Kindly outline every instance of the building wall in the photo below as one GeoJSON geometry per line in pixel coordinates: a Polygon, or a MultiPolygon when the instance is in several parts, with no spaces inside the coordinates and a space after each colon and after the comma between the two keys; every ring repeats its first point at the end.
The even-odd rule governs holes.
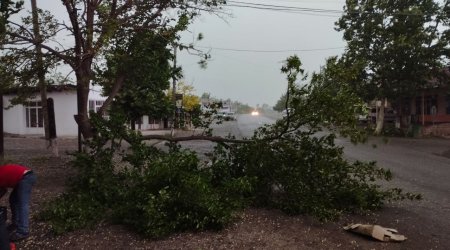
{"type": "MultiPolygon", "coordinates": [[[[426,123],[450,123],[450,114],[447,114],[447,96],[448,91],[445,87],[440,89],[435,89],[427,90],[423,92],[423,96],[427,97],[428,96],[437,96],[436,103],[436,114],[427,114],[427,111],[423,116],[421,112],[417,113],[416,110],[416,99],[411,100],[411,114],[416,115],[418,123],[422,123],[422,119],[426,123]]],[[[418,95],[417,98],[422,98],[422,95],[418,95]]]]}
{"type": "MultiPolygon", "coordinates": [[[[41,134],[40,128],[37,128],[33,131],[26,131],[25,116],[25,108],[21,105],[17,105],[3,110],[3,120],[4,132],[8,133],[17,134],[41,134]]],[[[9,107],[11,98],[14,96],[7,95],[3,95],[3,107],[5,108],[9,107]]]]}
{"type": "Polygon", "coordinates": [[[153,130],[164,129],[164,124],[162,119],[150,119],[150,117],[146,115],[145,114],[142,118],[141,122],[143,122],[140,124],[136,123],[135,128],[137,130],[153,130]]]}
{"type": "MultiPolygon", "coordinates": [[[[62,136],[62,137],[67,136],[77,136],[78,132],[78,127],[74,119],[74,115],[77,114],[77,102],[76,91],[72,91],[68,92],[49,93],[48,98],[53,98],[54,102],[55,117],[56,125],[56,131],[57,137],[62,136]]],[[[44,132],[42,129],[42,135],[44,132]]]]}
{"type": "MultiPolygon", "coordinates": [[[[77,109],[76,104],[76,91],[65,91],[63,92],[49,92],[47,95],[48,98],[52,98],[54,101],[54,106],[56,126],[56,132],[57,136],[77,136],[77,127],[73,115],[76,114],[77,109]]],[[[24,105],[16,105],[11,108],[4,111],[4,132],[13,134],[26,135],[44,135],[44,127],[38,127],[32,128],[26,126],[26,110],[24,105]]],[[[10,101],[15,95],[5,95],[3,101],[4,108],[10,105],[10,101]]],[[[40,101],[41,99],[37,96],[36,98],[30,99],[30,101],[40,101]]]]}
{"type": "Polygon", "coordinates": [[[448,103],[447,98],[448,93],[448,88],[440,88],[434,89],[425,90],[422,95],[418,95],[418,97],[427,96],[437,96],[436,103],[436,114],[426,114],[422,115],[420,112],[419,115],[416,111],[416,103],[414,98],[411,102],[411,113],[416,116],[416,123],[420,125],[424,125],[421,132],[422,135],[445,136],[450,136],[450,114],[447,113],[447,107],[448,103]]]}
{"type": "MultiPolygon", "coordinates": [[[[56,126],[56,131],[57,137],[70,137],[78,135],[78,128],[73,116],[77,113],[77,99],[75,90],[65,90],[67,91],[55,92],[48,92],[48,98],[53,98],[54,102],[54,106],[56,126]]],[[[45,133],[43,127],[33,128],[26,127],[26,113],[25,106],[21,105],[17,105],[5,110],[4,111],[4,132],[13,134],[24,135],[36,135],[43,136],[45,133]]],[[[8,107],[10,105],[10,101],[15,95],[4,95],[3,102],[4,107],[8,107]]],[[[104,100],[107,99],[95,94],[89,94],[89,100],[104,100]]],[[[36,96],[37,97],[29,101],[40,101],[40,96],[36,96]]]]}

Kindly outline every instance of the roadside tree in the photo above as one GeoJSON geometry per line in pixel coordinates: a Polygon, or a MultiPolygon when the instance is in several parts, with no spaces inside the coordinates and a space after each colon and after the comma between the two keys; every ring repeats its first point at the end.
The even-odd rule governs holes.
{"type": "Polygon", "coordinates": [[[175,30],[164,30],[162,31],[144,31],[137,33],[132,37],[128,37],[126,33],[118,32],[112,40],[110,48],[105,51],[106,62],[104,66],[96,71],[95,83],[103,86],[104,95],[111,97],[106,100],[107,103],[100,109],[99,113],[103,114],[106,112],[105,108],[111,106],[110,112],[120,112],[125,114],[127,118],[126,122],[131,124],[131,128],[134,129],[136,121],[144,115],[147,115],[153,118],[162,118],[170,114],[173,106],[165,95],[165,91],[169,88],[169,82],[172,76],[172,68],[169,63],[172,54],[168,46],[174,38],[175,30]],[[118,76],[123,83],[123,88],[112,98],[111,93],[116,91],[114,84],[118,76]],[[108,104],[112,101],[112,105],[108,104]]]}
{"type": "MultiPolygon", "coordinates": [[[[194,86],[187,84],[183,82],[178,82],[176,88],[176,93],[182,94],[183,96],[182,103],[183,101],[183,109],[189,112],[199,108],[200,104],[200,97],[196,96],[194,92],[195,91],[194,86]]],[[[172,96],[173,92],[171,88],[167,93],[169,99],[172,99],[172,96]]]]}
{"type": "MultiPolygon", "coordinates": [[[[400,98],[409,97],[430,80],[438,75],[448,58],[449,18],[448,10],[449,4],[446,0],[444,5],[432,0],[369,1],[363,0],[348,0],[344,9],[344,14],[336,24],[338,31],[343,31],[343,37],[347,44],[347,48],[343,56],[347,66],[360,65],[362,70],[359,80],[354,82],[354,88],[366,101],[379,100],[383,102],[387,101],[396,101],[400,98]]],[[[375,133],[379,134],[383,128],[384,110],[384,105],[380,105],[375,133]]]]}
{"type": "Polygon", "coordinates": [[[286,109],[287,108],[286,105],[287,104],[286,101],[287,97],[286,94],[283,94],[277,102],[273,108],[273,110],[281,112],[282,111],[286,109]]]}
{"type": "MultiPolygon", "coordinates": [[[[65,8],[69,24],[62,21],[53,23],[55,32],[51,37],[44,38],[40,41],[35,38],[26,23],[8,23],[6,34],[7,43],[11,44],[10,51],[28,45],[41,44],[44,55],[52,55],[62,62],[70,66],[75,74],[77,85],[78,110],[75,119],[84,138],[92,138],[93,130],[88,115],[88,102],[89,85],[95,76],[95,69],[102,60],[104,51],[109,45],[118,32],[126,32],[130,38],[143,31],[155,31],[176,25],[181,20],[185,21],[183,17],[191,20],[202,11],[216,11],[224,1],[220,0],[184,1],[139,1],[115,0],[106,2],[99,0],[84,0],[80,1],[70,0],[60,1],[65,8]],[[63,34],[73,36],[73,46],[66,48],[62,44],[50,42],[57,39],[57,34],[63,31],[67,33],[63,34]]],[[[124,82],[124,77],[118,74],[108,95],[111,99],[119,93],[124,82]]],[[[46,28],[41,28],[42,32],[46,28]]]]}
{"type": "Polygon", "coordinates": [[[322,220],[337,219],[341,214],[365,211],[379,208],[387,201],[407,198],[416,199],[420,196],[403,192],[399,189],[384,189],[378,182],[392,179],[390,171],[376,167],[374,162],[351,162],[345,159],[342,148],[333,144],[338,133],[351,138],[354,142],[361,141],[365,138],[355,125],[354,106],[360,99],[350,88],[332,87],[334,81],[327,75],[340,72],[331,59],[322,72],[314,75],[311,84],[298,86],[297,77],[302,71],[299,57],[289,57],[282,71],[287,74],[289,90],[294,111],[290,119],[283,119],[258,129],[252,138],[242,139],[195,135],[180,137],[149,135],[143,136],[139,133],[127,130],[124,124],[124,115],[119,112],[111,113],[110,120],[98,119],[94,113],[93,120],[99,136],[89,140],[91,151],[77,153],[74,164],[78,171],[66,192],[42,211],[41,218],[50,221],[53,229],[60,233],[93,225],[100,221],[111,221],[129,226],[147,237],[156,238],[182,231],[220,229],[232,221],[239,210],[252,205],[280,209],[289,214],[309,214],[322,220]],[[207,140],[218,143],[213,152],[201,157],[191,150],[182,148],[175,143],[186,140],[207,140]],[[146,139],[157,139],[169,141],[168,148],[164,150],[142,142],[146,139]],[[126,140],[130,145],[128,149],[123,151],[122,140],[126,140]],[[317,115],[325,111],[327,116],[317,115]],[[327,118],[334,123],[325,123],[327,118]],[[111,142],[105,146],[104,140],[111,142]],[[325,133],[324,126],[329,129],[325,133]]]}

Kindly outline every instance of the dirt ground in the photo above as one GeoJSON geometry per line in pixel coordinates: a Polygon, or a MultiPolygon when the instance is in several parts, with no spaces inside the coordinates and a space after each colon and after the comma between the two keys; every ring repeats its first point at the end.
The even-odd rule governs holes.
{"type": "MultiPolygon", "coordinates": [[[[71,158],[64,152],[77,150],[76,139],[58,139],[60,157],[55,157],[46,149],[44,140],[37,138],[22,138],[6,137],[5,142],[5,158],[31,167],[39,177],[33,192],[31,208],[31,235],[28,239],[17,244],[17,249],[153,249],[450,249],[448,238],[442,235],[450,232],[441,232],[432,225],[424,224],[420,214],[416,214],[404,208],[413,203],[391,204],[379,211],[366,215],[347,215],[335,222],[320,223],[313,218],[306,216],[289,217],[278,211],[261,209],[248,209],[242,212],[239,218],[221,231],[216,232],[180,233],[161,240],[151,240],[145,239],[121,226],[107,223],[101,223],[93,228],[72,232],[59,236],[54,235],[46,223],[36,220],[34,216],[40,209],[42,204],[61,194],[64,190],[65,182],[72,172],[67,163],[71,158]],[[376,224],[396,229],[409,239],[401,243],[389,243],[381,242],[347,232],[342,227],[350,223],[376,224]]],[[[6,199],[2,198],[0,204],[6,205],[6,199]]]]}

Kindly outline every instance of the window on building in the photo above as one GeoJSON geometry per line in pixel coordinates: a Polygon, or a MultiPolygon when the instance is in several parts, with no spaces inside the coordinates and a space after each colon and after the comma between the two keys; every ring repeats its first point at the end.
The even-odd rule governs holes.
{"type": "MultiPolygon", "coordinates": [[[[432,113],[433,105],[437,111],[437,96],[435,95],[431,95],[433,96],[425,96],[423,101],[424,105],[424,114],[427,115],[431,115],[432,113]]],[[[416,114],[422,114],[422,97],[417,97],[416,100],[416,114]]]]}
{"type": "Polygon", "coordinates": [[[28,102],[23,106],[25,106],[26,120],[26,127],[30,128],[37,127],[43,127],[43,116],[42,105],[40,101],[30,101],[32,102],[28,102]]]}
{"type": "Polygon", "coordinates": [[[89,100],[88,107],[88,111],[90,112],[92,112],[90,111],[95,112],[95,101],[93,100],[89,100]]]}
{"type": "Polygon", "coordinates": [[[156,119],[149,116],[148,120],[149,124],[155,124],[156,125],[160,123],[160,119],[156,119]]]}
{"type": "MultiPolygon", "coordinates": [[[[100,108],[101,108],[104,103],[104,101],[102,100],[89,100],[88,105],[88,111],[91,112],[98,112],[100,108]]],[[[104,116],[107,116],[107,110],[104,114],[104,116]]]]}

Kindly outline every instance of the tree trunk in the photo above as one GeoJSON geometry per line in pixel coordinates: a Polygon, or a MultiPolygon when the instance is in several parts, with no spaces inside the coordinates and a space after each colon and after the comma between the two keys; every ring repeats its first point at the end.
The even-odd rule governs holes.
{"type": "Polygon", "coordinates": [[[379,108],[377,106],[377,112],[378,110],[376,117],[376,127],[374,133],[376,135],[382,134],[381,133],[383,129],[384,122],[385,104],[385,102],[387,101],[383,100],[379,108]]]}
{"type": "Polygon", "coordinates": [[[47,147],[58,157],[58,150],[55,142],[56,138],[51,138],[49,130],[49,118],[47,102],[47,88],[45,80],[45,71],[43,61],[42,50],[41,45],[42,41],[41,37],[38,16],[37,5],[36,0],[31,0],[32,13],[33,31],[35,38],[38,42],[35,49],[36,51],[36,65],[38,69],[38,80],[40,91],[42,109],[43,113],[44,127],[44,134],[47,141],[47,147]]]}
{"type": "Polygon", "coordinates": [[[84,61],[81,67],[76,70],[77,86],[77,114],[74,118],[77,123],[79,128],[79,131],[85,140],[93,137],[93,129],[88,116],[88,97],[89,93],[90,73],[90,69],[91,63],[88,61],[84,61]]]}
{"type": "Polygon", "coordinates": [[[135,119],[131,119],[130,124],[131,130],[135,131],[135,123],[136,125],[135,119]]]}

